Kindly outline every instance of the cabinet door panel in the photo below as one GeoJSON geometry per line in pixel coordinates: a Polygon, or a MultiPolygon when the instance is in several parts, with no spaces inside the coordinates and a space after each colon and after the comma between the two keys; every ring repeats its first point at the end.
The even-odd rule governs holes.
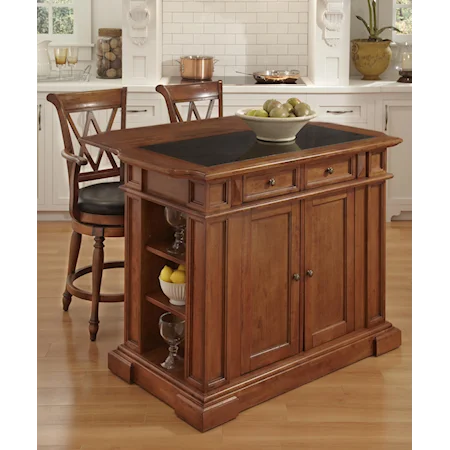
{"type": "Polygon", "coordinates": [[[307,350],[346,334],[354,329],[354,195],[353,190],[339,195],[333,195],[305,201],[305,269],[312,272],[310,277],[307,272],[305,276],[305,349],[307,350]]]}
{"type": "Polygon", "coordinates": [[[298,203],[269,210],[253,211],[248,217],[246,231],[247,242],[246,261],[246,269],[244,269],[243,286],[244,292],[242,334],[242,373],[247,372],[287,357],[298,352],[299,346],[298,338],[299,334],[299,282],[293,279],[293,274],[299,271],[299,227],[300,205],[298,203]]]}

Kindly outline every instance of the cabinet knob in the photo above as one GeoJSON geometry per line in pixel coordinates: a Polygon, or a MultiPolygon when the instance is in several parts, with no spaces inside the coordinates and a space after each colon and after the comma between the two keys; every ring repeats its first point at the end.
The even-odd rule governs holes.
{"type": "Polygon", "coordinates": [[[272,179],[269,179],[269,184],[270,186],[274,186],[276,184],[276,180],[274,178],[270,178],[272,179]]]}
{"type": "Polygon", "coordinates": [[[299,281],[300,279],[300,275],[297,273],[296,272],[293,276],[293,277],[295,281],[299,281]]]}
{"type": "Polygon", "coordinates": [[[314,273],[313,270],[309,269],[311,270],[307,270],[306,274],[308,277],[312,277],[314,273]]]}
{"type": "Polygon", "coordinates": [[[326,170],[327,173],[329,174],[333,174],[334,172],[334,171],[333,167],[328,167],[326,170]]]}

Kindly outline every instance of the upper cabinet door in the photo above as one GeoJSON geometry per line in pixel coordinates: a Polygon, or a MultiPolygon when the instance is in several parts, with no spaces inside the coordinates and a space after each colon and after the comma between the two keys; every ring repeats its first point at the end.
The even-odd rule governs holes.
{"type": "Polygon", "coordinates": [[[305,281],[305,351],[339,337],[354,330],[354,191],[350,190],[341,194],[335,194],[305,201],[305,273],[303,278],[305,281]]]}
{"type": "Polygon", "coordinates": [[[244,266],[242,282],[243,293],[241,371],[245,373],[295,354],[299,351],[299,274],[300,202],[275,208],[253,210],[247,217],[245,227],[245,237],[244,266]]]}

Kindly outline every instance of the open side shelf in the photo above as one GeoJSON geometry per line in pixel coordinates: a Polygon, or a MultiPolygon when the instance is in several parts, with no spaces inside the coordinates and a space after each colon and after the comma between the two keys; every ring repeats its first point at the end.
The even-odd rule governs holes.
{"type": "Polygon", "coordinates": [[[146,295],[146,300],[164,310],[170,312],[179,317],[183,319],[186,319],[185,312],[185,306],[180,306],[172,305],[169,300],[162,292],[158,291],[154,291],[146,295]]]}
{"type": "MultiPolygon", "coordinates": [[[[168,345],[163,347],[159,347],[153,350],[144,353],[140,356],[144,359],[149,363],[155,366],[166,374],[180,381],[184,381],[184,359],[180,355],[177,366],[171,370],[164,369],[160,364],[166,359],[169,354],[168,345]]],[[[184,352],[180,347],[179,355],[184,352]]]]}
{"type": "Polygon", "coordinates": [[[173,255],[167,252],[167,248],[170,246],[171,242],[169,241],[163,241],[161,242],[152,242],[146,245],[146,250],[156,255],[173,262],[177,264],[185,264],[185,255],[173,255]]]}

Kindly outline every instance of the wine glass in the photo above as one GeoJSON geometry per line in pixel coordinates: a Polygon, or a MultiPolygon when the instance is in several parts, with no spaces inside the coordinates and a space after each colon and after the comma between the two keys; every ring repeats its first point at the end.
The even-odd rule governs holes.
{"type": "Polygon", "coordinates": [[[78,47],[69,47],[68,49],[67,62],[71,69],[71,78],[73,75],[73,69],[76,64],[77,64],[78,60],[78,47]]]}
{"type": "Polygon", "coordinates": [[[159,321],[159,327],[160,333],[163,338],[169,345],[169,354],[165,361],[161,363],[162,367],[168,370],[173,370],[176,366],[176,362],[178,349],[178,345],[184,340],[185,320],[169,312],[168,312],[161,315],[159,321]]]}
{"type": "Polygon", "coordinates": [[[168,249],[167,247],[167,252],[174,255],[181,255],[185,253],[185,239],[186,217],[184,213],[173,208],[169,207],[165,207],[164,213],[166,221],[170,225],[176,230],[174,234],[175,239],[172,245],[168,249]]]}
{"type": "Polygon", "coordinates": [[[65,66],[66,65],[68,49],[67,48],[59,47],[54,48],[55,63],[59,71],[59,79],[61,79],[61,68],[65,66]]]}

